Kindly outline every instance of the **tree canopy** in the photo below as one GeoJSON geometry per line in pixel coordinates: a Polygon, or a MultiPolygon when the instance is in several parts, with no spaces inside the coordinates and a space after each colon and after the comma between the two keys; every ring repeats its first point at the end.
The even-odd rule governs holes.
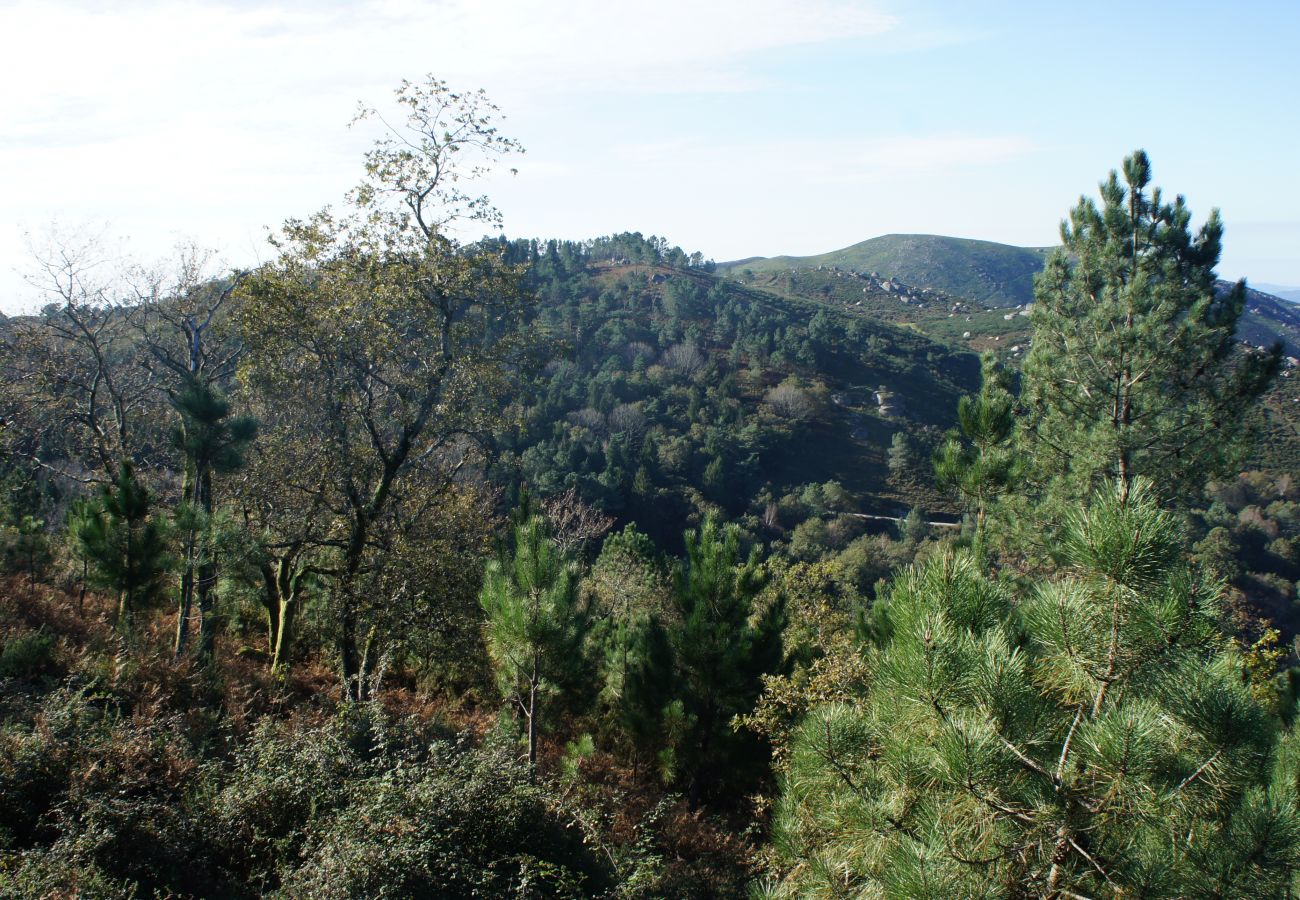
{"type": "Polygon", "coordinates": [[[1101,205],[1083,196],[1061,227],[1062,246],[1053,252],[1035,283],[1032,348],[1025,362],[1022,401],[1029,415],[1022,433],[1041,483],[1078,499],[1110,479],[1118,479],[1124,492],[1140,476],[1151,478],[1166,497],[1194,486],[1240,462],[1242,449],[1248,445],[1247,412],[1277,371],[1280,346],[1266,353],[1243,351],[1235,333],[1245,305],[1244,281],[1220,293],[1214,270],[1220,259],[1224,226],[1216,208],[1194,234],[1190,209],[1181,194],[1169,203],[1159,188],[1151,189],[1151,162],[1141,149],[1130,156],[1100,186],[1101,205]]]}

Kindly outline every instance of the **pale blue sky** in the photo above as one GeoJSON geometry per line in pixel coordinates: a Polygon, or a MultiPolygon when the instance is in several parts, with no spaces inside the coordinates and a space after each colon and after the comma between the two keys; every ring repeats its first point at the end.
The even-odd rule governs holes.
{"type": "Polygon", "coordinates": [[[528,147],[515,175],[489,184],[511,236],[582,238],[626,229],[654,233],[715,258],[827,251],[887,232],[929,232],[1031,245],[1050,243],[1068,207],[1136,146],[1149,150],[1160,186],[1185,194],[1198,218],[1217,205],[1228,223],[1222,275],[1300,286],[1300,176],[1297,172],[1300,4],[1294,2],[1192,3],[851,2],[847,0],[664,0],[651,4],[514,0],[368,0],[364,2],[44,2],[0,2],[0,267],[0,309],[31,308],[38,300],[14,272],[29,268],[26,236],[50,228],[105,227],[142,260],[157,259],[180,239],[216,248],[230,266],[266,258],[265,227],[339,199],[358,177],[360,152],[373,135],[344,128],[358,99],[382,105],[400,79],[431,72],[459,87],[485,87],[508,117],[501,129],[528,147]]]}

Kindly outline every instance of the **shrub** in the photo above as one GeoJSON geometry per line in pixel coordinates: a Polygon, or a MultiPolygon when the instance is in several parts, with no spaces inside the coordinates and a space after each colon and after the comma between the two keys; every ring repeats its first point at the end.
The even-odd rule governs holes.
{"type": "Polygon", "coordinates": [[[41,631],[32,631],[6,640],[0,648],[0,679],[17,678],[28,678],[50,672],[53,667],[54,656],[53,652],[54,638],[51,634],[41,631]]]}
{"type": "Polygon", "coordinates": [[[432,746],[426,761],[405,760],[353,786],[348,805],[339,809],[313,839],[303,864],[285,876],[283,894],[292,898],[425,898],[499,896],[571,897],[596,895],[609,886],[609,875],[585,847],[561,805],[540,786],[529,781],[528,770],[506,749],[473,750],[443,742],[432,746]]]}

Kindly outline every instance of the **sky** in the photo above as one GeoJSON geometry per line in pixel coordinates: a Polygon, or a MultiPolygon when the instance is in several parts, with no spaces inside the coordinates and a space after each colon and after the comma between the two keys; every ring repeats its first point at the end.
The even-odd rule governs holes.
{"type": "Polygon", "coordinates": [[[44,303],[33,261],[51,242],[102,235],[114,256],[155,264],[183,243],[213,249],[216,269],[251,265],[272,255],[266,236],[282,221],[340,202],[361,175],[361,155],[378,134],[376,123],[348,128],[359,101],[384,110],[400,81],[433,75],[460,89],[483,88],[501,109],[500,129],[527,152],[484,183],[511,237],[582,239],[626,230],[653,234],[714,259],[826,252],[886,233],[935,233],[1035,246],[1055,243],[1061,218],[1135,147],[1149,151],[1157,185],[1186,196],[1198,222],[1215,206],[1227,222],[1221,276],[1300,286],[1300,53],[1300,4],[1290,0],[1243,0],[1234,6],[1196,2],[857,2],[853,0],[670,0],[638,4],[609,0],[287,0],[283,2],[0,0],[0,311],[29,311],[44,303]]]}

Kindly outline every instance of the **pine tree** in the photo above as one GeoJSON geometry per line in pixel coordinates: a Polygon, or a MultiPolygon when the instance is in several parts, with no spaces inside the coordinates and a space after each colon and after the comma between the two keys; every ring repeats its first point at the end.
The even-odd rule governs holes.
{"type": "Polygon", "coordinates": [[[27,577],[29,595],[35,588],[37,573],[45,569],[53,559],[45,529],[45,521],[29,515],[24,515],[16,524],[5,548],[5,561],[7,570],[23,572],[27,577]]]}
{"type": "Polygon", "coordinates": [[[1141,479],[1096,496],[1091,510],[1067,516],[1062,546],[1066,575],[1019,592],[985,578],[971,556],[938,553],[894,583],[889,600],[890,638],[868,657],[871,685],[863,697],[814,709],[795,734],[773,829],[784,876],[772,889],[774,896],[1006,897],[1216,897],[1283,896],[1300,862],[1300,816],[1296,807],[1297,761],[1293,740],[1251,693],[1241,663],[1218,629],[1219,584],[1204,579],[1181,560],[1181,534],[1141,479]]]}
{"type": "Polygon", "coordinates": [[[1108,479],[1117,479],[1125,493],[1139,475],[1157,479],[1160,492],[1167,497],[1230,468],[1242,450],[1250,401],[1264,392],[1279,365],[1280,347],[1269,353],[1238,353],[1235,332],[1246,302],[1244,281],[1222,294],[1216,292],[1215,266],[1219,262],[1223,225],[1216,209],[1194,236],[1190,228],[1191,214],[1182,196],[1166,203],[1159,189],[1149,190],[1152,166],[1141,149],[1123,161],[1123,184],[1115,171],[1100,187],[1102,206],[1082,197],[1061,227],[1062,247],[1052,254],[1035,284],[1032,348],[1025,363],[1022,399],[1029,416],[1022,434],[1048,495],[1082,498],[1108,479]]]}
{"type": "Polygon", "coordinates": [[[199,656],[206,659],[211,654],[215,632],[211,596],[219,574],[215,555],[203,551],[217,543],[211,530],[214,509],[213,476],[238,471],[244,464],[243,452],[257,435],[257,421],[249,416],[231,416],[230,401],[210,382],[191,376],[171,402],[180,420],[173,434],[174,443],[184,458],[184,478],[181,507],[177,510],[177,522],[183,535],[184,555],[175,646],[177,657],[184,651],[192,606],[197,597],[200,620],[199,656]]]}
{"type": "Polygon", "coordinates": [[[1018,479],[1019,460],[1010,445],[1015,424],[1014,400],[1008,389],[1008,378],[992,353],[982,357],[982,384],[979,394],[961,397],[958,406],[958,421],[961,431],[951,433],[935,452],[933,458],[936,481],[941,489],[956,491],[975,513],[976,545],[982,547],[988,507],[1018,479]]]}
{"type": "Polygon", "coordinates": [[[669,733],[668,723],[681,719],[684,714],[680,700],[674,700],[674,658],[668,633],[657,617],[646,610],[631,611],[613,622],[603,644],[601,702],[612,713],[613,723],[626,745],[635,766],[639,767],[642,758],[648,755],[658,761],[661,772],[668,775],[674,767],[676,736],[669,733]]]}
{"type": "Polygon", "coordinates": [[[148,491],[137,479],[130,463],[124,460],[120,464],[115,484],[103,488],[95,503],[69,521],[78,550],[89,563],[92,584],[115,592],[118,597],[117,627],[128,641],[133,631],[135,614],[159,598],[164,586],[164,577],[170,565],[163,528],[150,514],[150,497],[148,491]]]}
{"type": "Polygon", "coordinates": [[[675,579],[674,600],[680,620],[672,634],[678,670],[678,689],[691,726],[682,747],[681,762],[687,776],[690,801],[695,805],[716,785],[743,773],[756,754],[752,736],[732,728],[733,717],[751,712],[762,688],[761,676],[778,671],[782,663],[783,604],[777,601],[760,610],[757,599],[767,580],[756,549],[742,562],[739,547],[739,531],[735,526],[723,527],[710,515],[699,529],[685,532],[686,561],[675,579]]]}
{"type": "Polygon", "coordinates": [[[905,431],[897,431],[893,436],[887,455],[887,464],[891,479],[898,481],[904,480],[914,464],[914,448],[913,443],[905,431]]]}
{"type": "Polygon", "coordinates": [[[506,558],[488,563],[479,603],[487,615],[486,634],[488,647],[502,695],[519,710],[526,722],[529,766],[536,767],[539,731],[546,701],[560,692],[580,661],[588,620],[579,604],[577,565],[563,558],[547,534],[543,518],[535,515],[514,527],[514,552],[506,558]]]}

